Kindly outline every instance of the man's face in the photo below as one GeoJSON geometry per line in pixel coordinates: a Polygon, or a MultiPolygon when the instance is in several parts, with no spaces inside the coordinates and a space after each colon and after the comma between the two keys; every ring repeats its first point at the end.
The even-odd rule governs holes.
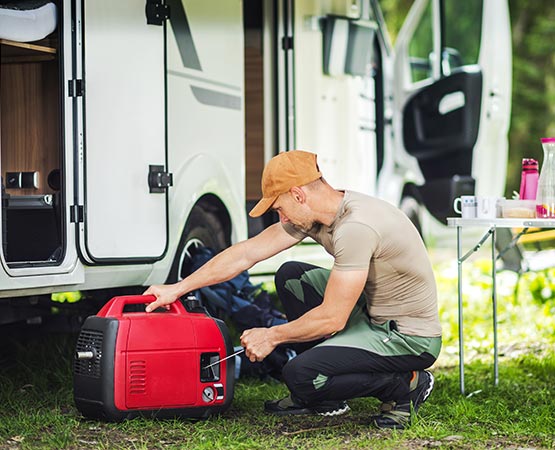
{"type": "Polygon", "coordinates": [[[291,192],[286,192],[288,193],[281,194],[276,200],[272,206],[272,209],[278,213],[281,223],[285,223],[289,222],[298,227],[305,232],[309,230],[314,226],[314,221],[311,217],[310,210],[306,204],[300,203],[293,198],[291,192]]]}

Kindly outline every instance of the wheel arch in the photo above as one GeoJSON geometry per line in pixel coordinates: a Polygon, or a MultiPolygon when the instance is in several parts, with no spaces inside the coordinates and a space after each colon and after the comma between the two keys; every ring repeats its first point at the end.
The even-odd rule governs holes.
{"type": "Polygon", "coordinates": [[[244,179],[241,183],[237,183],[237,176],[217,158],[208,153],[201,153],[190,158],[182,163],[179,168],[174,169],[174,185],[170,192],[170,213],[172,226],[170,252],[175,251],[177,243],[181,237],[187,221],[194,207],[198,205],[218,214],[223,222],[228,228],[230,236],[230,243],[242,240],[247,237],[247,222],[245,210],[244,179]]]}
{"type": "MultiPolygon", "coordinates": [[[[213,214],[217,217],[223,228],[225,234],[226,246],[230,246],[232,241],[232,226],[231,217],[227,208],[221,199],[212,193],[208,193],[199,198],[193,207],[193,208],[198,207],[213,214]]],[[[186,226],[185,226],[181,234],[185,233],[186,226]]]]}
{"type": "Polygon", "coordinates": [[[210,247],[217,253],[231,245],[231,220],[223,203],[215,195],[207,194],[199,199],[191,210],[180,236],[165,283],[176,283],[192,272],[192,256],[198,247],[210,247]]]}

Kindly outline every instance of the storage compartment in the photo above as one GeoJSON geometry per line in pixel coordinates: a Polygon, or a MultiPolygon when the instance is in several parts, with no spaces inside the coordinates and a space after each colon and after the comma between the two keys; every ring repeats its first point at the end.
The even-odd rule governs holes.
{"type": "MultiPolygon", "coordinates": [[[[0,150],[2,193],[2,226],[3,236],[2,249],[7,263],[56,263],[63,253],[59,250],[62,244],[61,196],[62,190],[62,153],[61,110],[60,27],[39,41],[24,42],[0,38],[0,150]]],[[[20,2],[27,12],[31,2],[20,2]]]]}
{"type": "Polygon", "coordinates": [[[4,255],[7,262],[24,262],[31,261],[54,262],[59,259],[61,251],[61,244],[60,221],[57,212],[58,208],[56,196],[51,195],[37,196],[17,196],[8,198],[4,209],[5,219],[5,236],[6,242],[4,255]]]}

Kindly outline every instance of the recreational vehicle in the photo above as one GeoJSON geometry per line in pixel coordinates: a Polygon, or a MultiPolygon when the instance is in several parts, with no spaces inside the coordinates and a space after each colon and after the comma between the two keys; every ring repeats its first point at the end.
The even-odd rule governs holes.
{"type": "Polygon", "coordinates": [[[511,80],[511,42],[507,0],[416,0],[392,49],[378,0],[25,0],[0,3],[0,162],[2,185],[0,267],[0,324],[26,319],[30,313],[13,305],[58,292],[120,288],[175,281],[187,274],[191,249],[204,244],[219,250],[249,236],[275,220],[270,214],[257,221],[246,220],[249,206],[260,197],[260,179],[264,163],[279,151],[302,149],[317,153],[320,166],[331,186],[373,194],[402,207],[419,227],[441,223],[451,212],[452,199],[463,193],[502,194],[505,179],[511,80]]]}

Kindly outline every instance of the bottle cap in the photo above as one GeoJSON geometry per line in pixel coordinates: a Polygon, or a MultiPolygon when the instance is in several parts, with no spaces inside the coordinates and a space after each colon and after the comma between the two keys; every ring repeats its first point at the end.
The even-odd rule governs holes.
{"type": "Polygon", "coordinates": [[[541,138],[541,142],[544,143],[555,143],[555,138],[553,137],[549,137],[547,138],[541,138]]]}
{"type": "Polygon", "coordinates": [[[532,158],[523,158],[522,161],[522,168],[525,169],[537,169],[538,167],[538,161],[532,158]]]}

